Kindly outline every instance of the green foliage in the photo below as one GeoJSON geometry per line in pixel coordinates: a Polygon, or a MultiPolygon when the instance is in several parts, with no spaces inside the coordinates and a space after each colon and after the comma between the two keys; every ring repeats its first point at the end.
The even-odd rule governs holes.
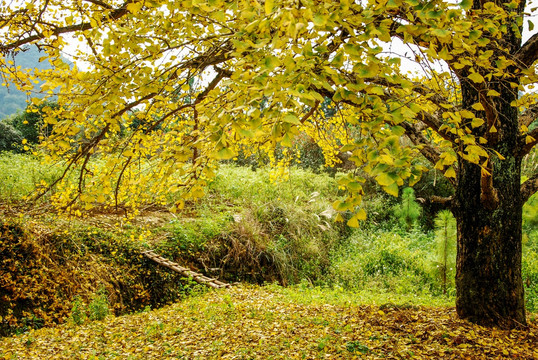
{"type": "Polygon", "coordinates": [[[408,231],[415,225],[421,213],[421,209],[420,205],[416,201],[416,200],[413,188],[408,187],[403,190],[402,196],[401,203],[394,207],[394,214],[398,219],[403,227],[408,231]]]}
{"type": "Polygon", "coordinates": [[[104,320],[109,313],[110,313],[108,300],[106,290],[104,287],[100,287],[97,293],[93,297],[91,301],[88,305],[88,310],[87,308],[88,315],[89,320],[104,320]]]}
{"type": "MultiPolygon", "coordinates": [[[[0,86],[0,121],[5,118],[18,112],[22,111],[27,107],[28,101],[28,94],[19,90],[12,84],[8,87],[4,86],[0,86]]],[[[13,60],[16,66],[32,69],[50,69],[51,67],[48,62],[39,62],[39,58],[43,57],[44,53],[39,51],[36,47],[30,46],[23,51],[17,52],[14,57],[9,57],[8,59],[13,60]]],[[[32,96],[43,97],[43,95],[36,92],[32,96]]]]}
{"type": "Polygon", "coordinates": [[[538,239],[538,193],[530,197],[528,201],[524,204],[523,209],[523,225],[524,239],[524,243],[528,242],[530,238],[538,239]]]}
{"type": "Polygon", "coordinates": [[[361,230],[354,232],[352,236],[333,253],[330,261],[331,267],[326,279],[327,284],[341,286],[347,289],[361,289],[365,288],[376,289],[380,292],[390,292],[396,294],[433,294],[437,292],[437,284],[434,272],[430,265],[431,251],[431,239],[417,233],[411,233],[405,237],[397,233],[380,230],[361,230]]]}
{"type": "Polygon", "coordinates": [[[525,293],[526,307],[529,311],[534,312],[538,311],[538,251],[529,249],[524,249],[524,255],[522,265],[522,273],[523,281],[525,289],[525,293]]]}
{"type": "Polygon", "coordinates": [[[439,275],[444,292],[446,295],[448,286],[452,285],[455,273],[456,249],[457,238],[456,221],[450,210],[444,210],[439,212],[435,219],[435,236],[437,251],[437,259],[436,264],[439,271],[439,275]]]}
{"type": "Polygon", "coordinates": [[[80,325],[84,323],[86,321],[87,317],[85,306],[79,296],[78,296],[74,298],[73,304],[71,310],[70,320],[76,325],[80,325]]]}
{"type": "Polygon", "coordinates": [[[28,107],[22,112],[16,114],[5,120],[5,123],[9,124],[19,131],[23,138],[26,139],[29,144],[38,144],[48,137],[52,131],[52,125],[46,125],[44,122],[44,107],[48,110],[53,110],[58,107],[56,103],[50,102],[45,102],[40,104],[36,107],[32,106],[28,107]]]}
{"type": "Polygon", "coordinates": [[[21,149],[22,145],[21,145],[23,137],[21,133],[11,125],[3,121],[0,121],[0,152],[7,151],[19,152],[21,149]]]}

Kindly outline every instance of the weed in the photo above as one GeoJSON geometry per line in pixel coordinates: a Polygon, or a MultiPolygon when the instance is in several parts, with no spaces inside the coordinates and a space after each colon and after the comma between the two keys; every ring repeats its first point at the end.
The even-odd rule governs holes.
{"type": "Polygon", "coordinates": [[[73,302],[73,307],[72,305],[70,320],[76,325],[80,325],[84,323],[86,321],[87,317],[86,313],[85,306],[79,296],[77,296],[73,302]]]}
{"type": "Polygon", "coordinates": [[[349,352],[354,353],[358,352],[364,354],[368,353],[371,350],[366,346],[357,341],[351,341],[346,343],[346,350],[349,352]]]}
{"type": "Polygon", "coordinates": [[[105,288],[101,287],[91,301],[88,306],[88,318],[91,320],[102,320],[106,318],[110,313],[107,295],[105,288]]]}

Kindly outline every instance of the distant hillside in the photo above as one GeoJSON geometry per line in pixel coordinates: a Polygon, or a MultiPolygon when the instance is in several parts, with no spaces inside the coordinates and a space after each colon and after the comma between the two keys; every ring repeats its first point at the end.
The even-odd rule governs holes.
{"type": "MultiPolygon", "coordinates": [[[[26,102],[27,98],[26,94],[18,90],[13,86],[8,88],[6,87],[0,86],[0,120],[1,120],[8,116],[26,108],[27,104],[26,102]]],[[[24,68],[29,68],[48,69],[51,67],[47,61],[39,63],[38,59],[45,55],[35,47],[29,47],[26,51],[20,52],[15,56],[15,64],[24,68]]]]}

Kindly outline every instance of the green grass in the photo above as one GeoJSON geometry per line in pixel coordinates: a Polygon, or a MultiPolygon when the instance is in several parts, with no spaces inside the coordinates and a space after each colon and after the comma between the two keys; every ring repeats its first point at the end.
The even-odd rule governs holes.
{"type": "MultiPolygon", "coordinates": [[[[100,256],[114,258],[113,252],[131,254],[132,250],[124,251],[121,242],[133,235],[140,243],[138,247],[152,247],[162,254],[179,262],[203,270],[218,269],[208,275],[219,276],[230,282],[278,283],[293,286],[277,290],[285,292],[293,299],[293,293],[308,294],[307,298],[328,302],[331,298],[349,302],[385,304],[394,302],[398,303],[432,305],[453,305],[455,292],[453,278],[448,285],[448,294],[443,294],[437,264],[436,247],[433,231],[425,231],[417,224],[407,231],[398,222],[392,210],[400,200],[373,190],[365,196],[365,207],[368,211],[368,219],[358,230],[352,230],[340,223],[335,223],[331,204],[342,196],[337,185],[338,173],[335,177],[292,168],[288,179],[275,184],[270,181],[269,168],[258,168],[255,172],[248,168],[231,165],[223,165],[209,186],[206,197],[187,203],[185,209],[174,217],[170,214],[156,226],[141,225],[142,221],[124,224],[120,235],[108,236],[107,232],[92,225],[89,231],[84,230],[85,223],[93,222],[92,218],[80,221],[75,225],[64,224],[60,227],[71,234],[63,243],[90,249],[97,245],[95,252],[100,256]]],[[[59,174],[59,168],[44,166],[35,156],[0,153],[0,203],[22,201],[42,179],[48,181],[59,174]]],[[[532,225],[536,219],[536,201],[530,201],[525,208],[525,231],[523,265],[523,278],[530,286],[525,285],[527,308],[532,311],[538,310],[538,240],[532,225]]],[[[179,298],[177,290],[165,288],[162,292],[171,299],[179,298]]],[[[155,280],[162,272],[148,272],[148,276],[155,280]]],[[[56,220],[49,218],[49,225],[54,228],[56,220]]],[[[151,268],[144,263],[144,269],[151,268]]]]}
{"type": "Polygon", "coordinates": [[[0,202],[14,202],[22,200],[33,192],[42,181],[49,182],[56,177],[60,175],[61,168],[57,166],[44,165],[41,160],[37,157],[30,155],[6,152],[0,154],[0,202]]]}

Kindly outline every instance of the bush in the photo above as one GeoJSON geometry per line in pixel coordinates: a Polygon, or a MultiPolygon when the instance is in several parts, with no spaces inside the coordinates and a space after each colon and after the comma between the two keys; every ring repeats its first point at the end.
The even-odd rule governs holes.
{"type": "Polygon", "coordinates": [[[21,148],[21,145],[23,138],[22,134],[16,129],[13,126],[2,121],[0,121],[0,152],[7,151],[20,152],[21,148]]]}
{"type": "Polygon", "coordinates": [[[7,123],[17,130],[21,135],[25,139],[31,144],[37,144],[48,137],[52,131],[52,125],[46,125],[44,122],[45,111],[59,108],[56,103],[46,102],[36,107],[30,106],[25,109],[25,111],[19,113],[7,119],[7,123]]]}
{"type": "Polygon", "coordinates": [[[374,291],[388,291],[400,294],[434,294],[437,290],[433,275],[433,270],[430,265],[431,247],[424,247],[425,240],[422,235],[415,238],[415,234],[411,233],[403,237],[399,233],[380,230],[360,230],[354,232],[352,236],[332,254],[330,269],[326,282],[332,286],[337,285],[350,289],[358,289],[368,288],[374,291]]]}

